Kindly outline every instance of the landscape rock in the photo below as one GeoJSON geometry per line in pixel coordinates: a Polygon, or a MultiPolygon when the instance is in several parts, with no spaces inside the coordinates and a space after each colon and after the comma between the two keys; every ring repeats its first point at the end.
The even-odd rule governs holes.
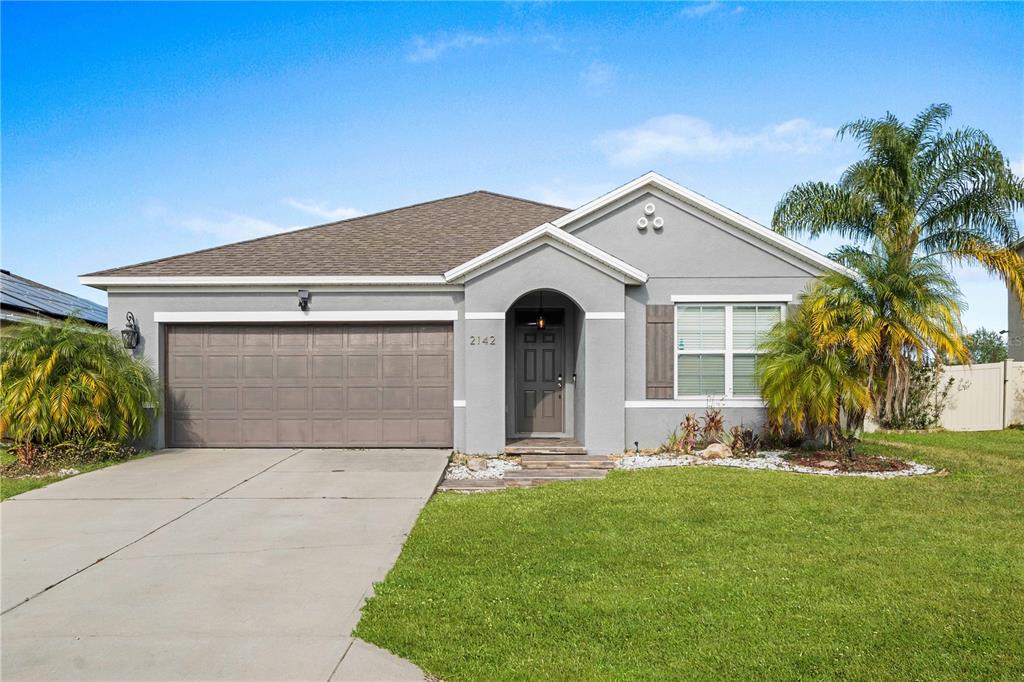
{"type": "Polygon", "coordinates": [[[836,461],[832,460],[822,460],[817,463],[818,466],[822,468],[831,469],[837,468],[840,464],[836,461]]]}
{"type": "Polygon", "coordinates": [[[483,458],[470,458],[465,466],[471,471],[480,472],[488,469],[488,461],[483,458]]]}
{"type": "Polygon", "coordinates": [[[702,451],[699,454],[706,459],[713,459],[730,458],[733,454],[729,447],[720,443],[716,443],[708,446],[702,451]]]}

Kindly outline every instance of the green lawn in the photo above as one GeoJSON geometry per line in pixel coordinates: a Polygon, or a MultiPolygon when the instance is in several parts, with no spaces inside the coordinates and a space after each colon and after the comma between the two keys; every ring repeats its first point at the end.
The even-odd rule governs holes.
{"type": "Polygon", "coordinates": [[[439,494],[427,504],[397,563],[366,608],[356,634],[409,659],[443,680],[548,679],[1022,679],[1024,672],[1024,430],[965,434],[945,433],[872,436],[866,452],[893,452],[948,469],[951,475],[881,481],[706,467],[611,473],[607,479],[477,495],[439,494]]]}
{"type": "MultiPolygon", "coordinates": [[[[43,487],[69,477],[56,475],[37,478],[29,477],[13,477],[0,475],[0,502],[9,498],[34,489],[43,487]]],[[[128,460],[119,460],[101,461],[74,467],[81,474],[121,463],[128,460]]],[[[4,449],[0,449],[0,466],[4,466],[15,460],[15,456],[4,449]]],[[[147,450],[129,459],[137,459],[151,454],[147,450]]]]}

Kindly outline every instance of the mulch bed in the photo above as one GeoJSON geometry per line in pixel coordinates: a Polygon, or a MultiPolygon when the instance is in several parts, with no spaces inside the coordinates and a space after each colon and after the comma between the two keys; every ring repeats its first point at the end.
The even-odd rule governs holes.
{"type": "Polygon", "coordinates": [[[858,455],[851,459],[844,458],[829,452],[819,451],[817,452],[797,452],[789,454],[785,458],[791,463],[805,466],[822,468],[822,462],[833,462],[837,465],[827,467],[835,470],[853,472],[882,472],[901,471],[911,468],[910,464],[900,459],[872,456],[858,455]]]}

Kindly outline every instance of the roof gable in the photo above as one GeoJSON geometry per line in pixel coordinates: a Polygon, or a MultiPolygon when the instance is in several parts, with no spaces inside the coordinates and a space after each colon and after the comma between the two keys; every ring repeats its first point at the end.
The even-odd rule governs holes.
{"type": "Polygon", "coordinates": [[[645,191],[656,189],[705,212],[720,220],[809,263],[835,271],[852,274],[847,268],[827,257],[746,217],[652,171],[584,205],[553,220],[552,224],[571,233],[583,226],[591,219],[621,202],[645,191]]]}
{"type": "Polygon", "coordinates": [[[599,248],[549,223],[545,223],[444,273],[444,277],[447,282],[465,282],[507,261],[542,245],[549,244],[577,259],[592,265],[631,284],[643,284],[649,279],[646,273],[599,248]]]}

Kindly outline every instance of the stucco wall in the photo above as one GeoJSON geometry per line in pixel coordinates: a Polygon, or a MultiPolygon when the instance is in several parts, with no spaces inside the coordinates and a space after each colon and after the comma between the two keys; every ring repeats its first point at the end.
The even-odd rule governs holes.
{"type": "MultiPolygon", "coordinates": [[[[624,321],[620,319],[586,319],[586,312],[624,312],[624,284],[605,273],[549,245],[540,246],[470,280],[465,285],[465,311],[468,316],[504,313],[522,295],[538,289],[548,289],[560,292],[571,299],[584,314],[582,345],[584,349],[582,361],[586,390],[582,419],[585,426],[584,443],[590,452],[619,452],[624,438],[624,321]]],[[[504,315],[499,319],[466,319],[465,335],[496,336],[500,345],[470,345],[466,347],[467,405],[466,449],[470,452],[497,452],[504,448],[506,416],[506,387],[505,358],[508,351],[504,315]]],[[[577,401],[583,391],[577,386],[577,401]]]]}
{"type": "MultiPolygon", "coordinates": [[[[116,333],[124,326],[125,315],[129,310],[134,314],[140,328],[141,340],[135,354],[144,358],[163,376],[162,326],[154,321],[154,312],[238,311],[242,312],[297,311],[296,289],[260,292],[200,292],[190,293],[156,292],[128,292],[111,289],[108,293],[108,317],[110,329],[116,333]]],[[[463,292],[454,290],[431,292],[416,291],[368,292],[318,290],[312,288],[310,309],[319,311],[410,310],[462,310],[463,292]]],[[[462,315],[455,323],[454,374],[454,400],[463,400],[465,395],[463,347],[457,340],[462,337],[462,315]]],[[[164,420],[160,417],[145,445],[159,449],[165,446],[164,420]]],[[[464,429],[461,425],[460,410],[455,409],[455,445],[460,448],[464,429]]]]}
{"type": "MultiPolygon", "coordinates": [[[[573,234],[646,271],[651,277],[644,286],[626,288],[625,311],[625,400],[634,404],[626,409],[625,447],[632,447],[637,440],[644,447],[656,446],[689,413],[702,414],[706,406],[680,402],[662,408],[666,401],[646,402],[645,334],[646,330],[646,304],[671,304],[672,295],[780,294],[793,296],[795,301],[820,269],[699,211],[661,193],[644,191],[574,230],[573,234]],[[642,232],[637,229],[637,219],[644,215],[643,206],[650,202],[656,205],[655,217],[661,216],[666,223],[660,231],[650,226],[642,232]]],[[[729,425],[739,423],[759,429],[766,419],[762,408],[729,407],[722,409],[729,425]]]]}

